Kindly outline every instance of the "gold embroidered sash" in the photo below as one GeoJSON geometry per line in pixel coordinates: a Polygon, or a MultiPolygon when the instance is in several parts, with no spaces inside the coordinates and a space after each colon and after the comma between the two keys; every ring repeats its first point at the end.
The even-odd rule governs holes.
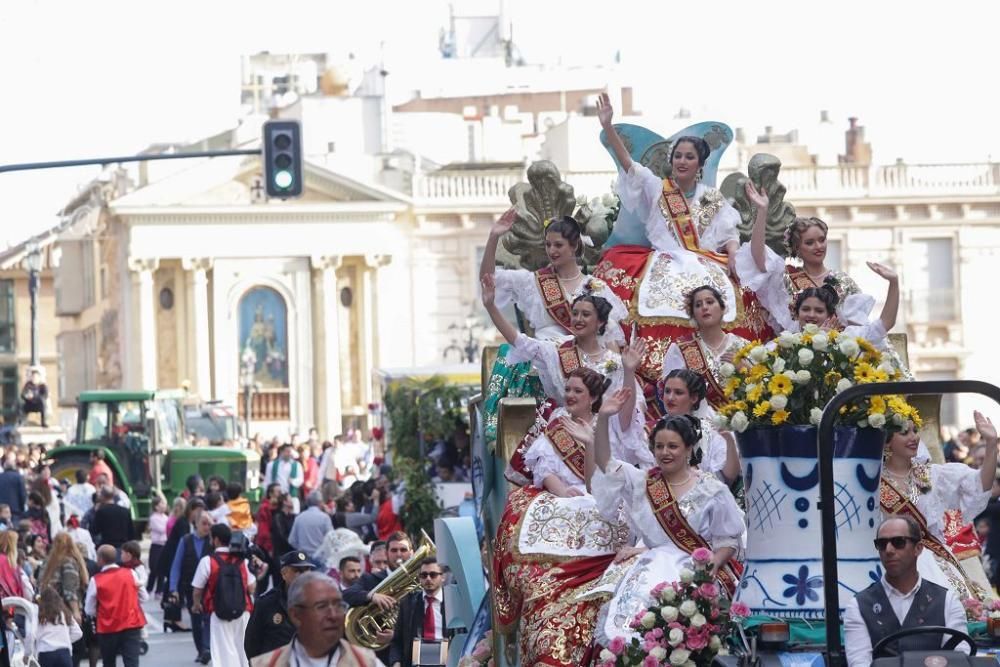
{"type": "Polygon", "coordinates": [[[727,256],[701,248],[699,236],[687,202],[680,189],[672,179],[664,178],[663,184],[661,209],[669,224],[672,225],[679,240],[686,249],[727,267],[727,256]]]}
{"type": "Polygon", "coordinates": [[[571,324],[570,322],[571,308],[559,283],[558,276],[551,267],[545,267],[534,272],[536,283],[543,301],[544,307],[553,320],[569,332],[571,324]]]}
{"type": "Polygon", "coordinates": [[[571,339],[563,343],[557,348],[560,370],[564,379],[568,378],[571,372],[583,366],[583,361],[575,341],[571,339]]]}
{"type": "Polygon", "coordinates": [[[695,337],[689,336],[676,341],[685,363],[688,369],[700,375],[705,379],[707,388],[707,400],[712,406],[720,405],[726,402],[724,391],[711,369],[703,350],[695,337]]]}
{"type": "Polygon", "coordinates": [[[936,556],[946,561],[954,567],[963,580],[970,593],[979,597],[979,586],[969,579],[959,562],[947,546],[930,533],[924,516],[917,506],[883,478],[880,483],[880,503],[883,512],[887,514],[910,517],[920,526],[922,535],[921,544],[936,556]]]}
{"type": "Polygon", "coordinates": [[[786,266],[786,270],[788,274],[789,280],[795,292],[794,297],[797,293],[809,288],[818,288],[819,286],[806,272],[802,267],[786,266]]]}
{"type": "Polygon", "coordinates": [[[573,473],[582,480],[585,480],[585,452],[584,447],[574,440],[567,430],[563,427],[561,420],[557,418],[550,423],[546,429],[545,434],[562,460],[573,473]]]}
{"type": "MultiPolygon", "coordinates": [[[[653,468],[648,472],[646,488],[647,496],[653,512],[662,528],[675,545],[686,553],[691,554],[698,548],[712,550],[708,542],[690,527],[659,468],[653,468]]],[[[717,577],[730,596],[734,594],[739,577],[733,560],[718,570],[717,577]]]]}

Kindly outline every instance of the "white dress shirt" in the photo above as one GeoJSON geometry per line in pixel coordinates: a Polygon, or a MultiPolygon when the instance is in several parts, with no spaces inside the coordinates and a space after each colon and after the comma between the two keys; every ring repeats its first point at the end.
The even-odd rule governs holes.
{"type": "Polygon", "coordinates": [[[72,650],[72,643],[76,641],[82,637],[82,630],[73,617],[64,614],[62,618],[63,623],[56,623],[52,624],[44,623],[39,624],[36,630],[36,652],[42,653],[65,649],[72,650]]]}
{"type": "MultiPolygon", "coordinates": [[[[872,662],[873,643],[855,597],[848,602],[844,612],[845,646],[848,667],[869,667],[872,662]]],[[[921,586],[923,581],[919,576],[915,585],[908,593],[903,594],[886,581],[884,577],[879,581],[883,586],[888,600],[901,626],[913,603],[915,597],[921,586]]],[[[967,617],[964,609],[953,590],[947,589],[945,598],[944,625],[950,628],[968,633],[967,617]]],[[[963,642],[956,650],[968,653],[970,648],[963,642]]],[[[942,645],[951,637],[945,636],[942,641],[942,645]]]]}
{"type": "MultiPolygon", "coordinates": [[[[435,593],[431,595],[433,601],[432,605],[433,607],[435,634],[435,640],[443,640],[443,617],[442,613],[443,597],[443,588],[439,588],[435,593]]],[[[424,604],[428,604],[427,597],[427,592],[421,591],[424,596],[424,604]]],[[[424,627],[421,624],[421,640],[423,637],[422,629],[424,627]]],[[[426,614],[426,606],[425,611],[426,614]]]]}
{"type": "MultiPolygon", "coordinates": [[[[84,611],[87,615],[96,617],[98,604],[97,597],[96,577],[91,577],[89,581],[85,599],[84,611]]],[[[145,578],[140,579],[140,574],[134,568],[131,572],[136,583],[139,603],[146,601],[149,597],[145,587],[145,578]]],[[[103,567],[101,572],[120,567],[114,563],[103,567]]]]}
{"type": "MultiPolygon", "coordinates": [[[[211,571],[211,564],[212,556],[216,554],[220,555],[229,553],[229,547],[219,547],[214,550],[213,554],[202,557],[198,564],[195,572],[192,578],[192,584],[193,588],[204,590],[207,586],[211,571]]],[[[246,559],[244,559],[241,564],[246,576],[247,583],[251,593],[254,591],[256,581],[249,569],[246,559]]]]}

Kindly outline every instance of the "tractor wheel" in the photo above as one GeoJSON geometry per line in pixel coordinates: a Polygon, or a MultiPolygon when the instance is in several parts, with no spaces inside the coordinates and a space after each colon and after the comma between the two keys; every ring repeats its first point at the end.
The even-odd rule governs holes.
{"type": "Polygon", "coordinates": [[[51,467],[51,473],[53,477],[59,480],[66,479],[71,485],[76,483],[75,475],[77,470],[83,470],[89,473],[91,466],[88,453],[81,453],[77,454],[72,454],[61,457],[54,462],[51,467]]]}

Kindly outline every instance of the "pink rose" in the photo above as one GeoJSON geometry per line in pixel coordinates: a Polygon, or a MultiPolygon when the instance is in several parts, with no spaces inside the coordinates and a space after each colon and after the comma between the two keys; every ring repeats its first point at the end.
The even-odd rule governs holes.
{"type": "Polygon", "coordinates": [[[667,582],[661,582],[653,587],[651,591],[651,595],[654,599],[659,597],[663,590],[665,590],[668,586],[667,582]]]}
{"type": "Polygon", "coordinates": [[[693,629],[688,632],[686,640],[687,648],[693,651],[700,650],[707,647],[709,641],[707,633],[693,629]]]}
{"type": "Polygon", "coordinates": [[[654,628],[651,632],[656,639],[661,639],[664,635],[664,631],[660,628],[654,628]]]}
{"type": "Polygon", "coordinates": [[[712,560],[713,554],[708,548],[701,547],[694,550],[692,554],[692,558],[695,563],[706,564],[712,560]]]}
{"type": "Polygon", "coordinates": [[[714,620],[718,618],[719,614],[720,613],[718,608],[714,607],[713,607],[710,612],[709,617],[714,620]]]}
{"type": "Polygon", "coordinates": [[[642,663],[642,667],[660,667],[660,663],[654,656],[647,655],[642,663]]]}
{"type": "Polygon", "coordinates": [[[734,616],[744,618],[748,617],[750,614],[750,610],[748,606],[743,602],[737,601],[738,602],[733,602],[730,608],[730,613],[734,616]]]}
{"type": "Polygon", "coordinates": [[[719,595],[719,587],[714,583],[709,582],[700,585],[699,588],[701,595],[707,599],[712,600],[716,599],[719,595]]]}
{"type": "Polygon", "coordinates": [[[624,651],[626,646],[624,637],[618,636],[610,641],[608,648],[610,651],[616,655],[621,655],[624,651]]]}

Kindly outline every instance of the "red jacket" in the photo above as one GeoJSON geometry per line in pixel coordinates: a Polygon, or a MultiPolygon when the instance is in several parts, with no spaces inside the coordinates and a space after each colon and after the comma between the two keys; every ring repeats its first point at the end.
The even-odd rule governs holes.
{"type": "Polygon", "coordinates": [[[138,588],[132,571],[126,568],[114,567],[95,574],[94,577],[97,595],[97,634],[105,634],[145,627],[146,621],[138,599],[138,588]]]}
{"type": "Polygon", "coordinates": [[[257,533],[254,541],[266,554],[272,554],[273,545],[271,535],[271,523],[273,514],[273,510],[269,501],[266,500],[261,503],[256,516],[257,533]]]}
{"type": "Polygon", "coordinates": [[[379,540],[386,540],[392,533],[403,530],[403,526],[398,516],[393,510],[391,496],[381,503],[379,510],[376,517],[376,527],[379,540]]]}
{"type": "Polygon", "coordinates": [[[247,570],[243,563],[242,557],[227,553],[217,553],[209,556],[210,571],[203,598],[204,613],[209,614],[213,613],[215,587],[219,574],[219,564],[217,558],[237,565],[241,574],[245,598],[245,610],[248,614],[253,610],[252,598],[248,584],[247,570]]]}

